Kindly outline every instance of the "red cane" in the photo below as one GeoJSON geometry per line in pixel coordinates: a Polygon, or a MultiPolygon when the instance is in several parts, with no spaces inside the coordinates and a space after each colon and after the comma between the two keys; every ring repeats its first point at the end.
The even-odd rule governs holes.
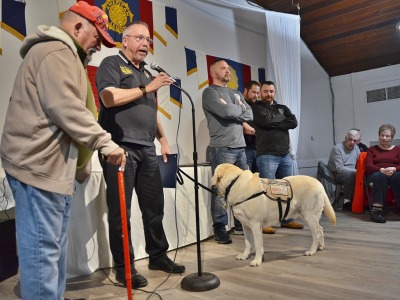
{"type": "Polygon", "coordinates": [[[128,234],[128,230],[126,212],[126,200],[125,195],[124,176],[124,172],[119,169],[118,174],[119,195],[120,199],[120,206],[121,216],[122,228],[123,246],[124,250],[125,272],[125,277],[128,296],[128,300],[132,300],[132,290],[131,275],[130,256],[129,247],[128,234]]]}

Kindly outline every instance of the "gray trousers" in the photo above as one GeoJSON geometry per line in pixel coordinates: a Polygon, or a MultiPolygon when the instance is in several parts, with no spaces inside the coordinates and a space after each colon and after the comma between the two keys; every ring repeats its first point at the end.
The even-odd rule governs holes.
{"type": "Polygon", "coordinates": [[[338,173],[334,172],[333,174],[337,183],[343,186],[344,196],[345,200],[346,199],[352,200],[354,192],[355,179],[356,175],[356,169],[353,170],[355,171],[346,171],[342,173],[338,173]]]}

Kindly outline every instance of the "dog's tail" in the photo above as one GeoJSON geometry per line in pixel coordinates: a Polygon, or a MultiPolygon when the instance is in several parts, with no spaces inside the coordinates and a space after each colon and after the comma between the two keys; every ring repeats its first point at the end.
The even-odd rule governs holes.
{"type": "Polygon", "coordinates": [[[325,214],[328,218],[333,224],[336,224],[336,216],[333,208],[325,191],[323,191],[324,202],[324,206],[323,209],[325,214]]]}

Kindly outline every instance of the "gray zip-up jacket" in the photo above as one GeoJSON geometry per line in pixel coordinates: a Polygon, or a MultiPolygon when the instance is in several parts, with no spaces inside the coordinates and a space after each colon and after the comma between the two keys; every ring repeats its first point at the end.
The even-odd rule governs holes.
{"type": "Polygon", "coordinates": [[[78,152],[78,143],[82,144],[92,150],[99,150],[102,154],[107,155],[118,147],[111,139],[110,135],[99,126],[90,111],[86,109],[87,89],[87,77],[76,47],[71,37],[58,27],[38,26],[37,32],[25,39],[20,50],[23,60],[16,77],[6,116],[0,149],[2,165],[6,172],[23,183],[48,191],[68,195],[73,195],[78,152]]]}

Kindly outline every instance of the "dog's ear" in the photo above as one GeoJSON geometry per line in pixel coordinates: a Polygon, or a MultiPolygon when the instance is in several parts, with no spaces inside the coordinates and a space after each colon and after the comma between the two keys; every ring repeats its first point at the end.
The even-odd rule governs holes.
{"type": "Polygon", "coordinates": [[[220,172],[218,175],[217,173],[217,183],[219,183],[223,176],[222,176],[220,172]]]}
{"type": "Polygon", "coordinates": [[[220,166],[216,166],[218,167],[216,168],[214,173],[214,177],[216,181],[214,182],[219,183],[222,177],[222,172],[220,172],[220,166]]]}

